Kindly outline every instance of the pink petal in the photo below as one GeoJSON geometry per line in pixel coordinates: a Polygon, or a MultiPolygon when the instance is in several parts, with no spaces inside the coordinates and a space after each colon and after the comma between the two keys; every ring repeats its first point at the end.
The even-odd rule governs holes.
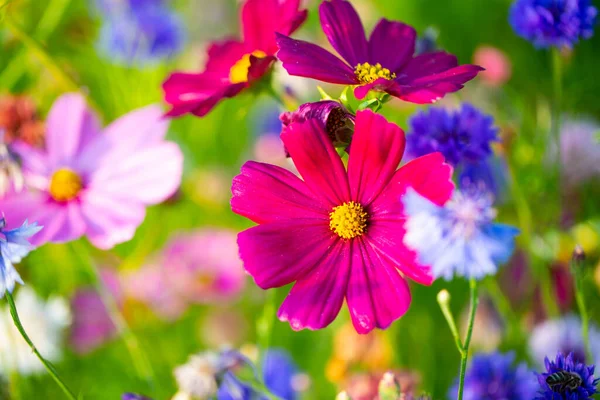
{"type": "Polygon", "coordinates": [[[314,268],[322,268],[319,264],[323,259],[328,257],[329,250],[335,243],[337,239],[329,229],[328,222],[308,219],[299,219],[292,221],[280,221],[259,225],[242,232],[238,236],[238,241],[240,256],[248,273],[254,278],[257,285],[264,289],[283,286],[317,272],[314,268]]]}
{"type": "Polygon", "coordinates": [[[403,240],[405,233],[404,224],[404,220],[389,220],[375,219],[370,221],[367,233],[367,241],[369,246],[381,257],[381,261],[387,263],[401,271],[404,275],[421,284],[426,285],[430,285],[433,281],[433,277],[430,273],[429,267],[421,265],[417,261],[417,254],[404,245],[403,240]]]}
{"type": "Polygon", "coordinates": [[[144,205],[134,200],[123,198],[119,198],[109,193],[105,193],[100,190],[90,190],[82,195],[82,212],[86,221],[87,227],[86,235],[91,242],[97,247],[101,249],[110,249],[115,245],[129,240],[133,237],[138,226],[143,222],[145,215],[145,209],[144,205]]]}
{"type": "Polygon", "coordinates": [[[233,179],[231,205],[233,212],[246,217],[257,223],[264,223],[297,218],[305,218],[318,219],[327,221],[330,210],[326,208],[318,201],[303,181],[287,170],[276,166],[249,161],[242,166],[241,173],[233,179]]]}
{"type": "Polygon", "coordinates": [[[397,83],[393,80],[389,80],[384,78],[380,78],[368,84],[358,86],[354,89],[354,93],[357,99],[364,99],[368,94],[372,90],[382,92],[387,91],[392,87],[397,86],[397,83]]]}
{"type": "Polygon", "coordinates": [[[248,46],[254,50],[261,50],[272,56],[276,50],[275,33],[278,27],[279,17],[279,0],[247,0],[242,7],[241,14],[244,41],[248,46]]]}
{"type": "Polygon", "coordinates": [[[285,128],[281,135],[284,144],[302,177],[311,191],[325,202],[325,205],[332,208],[348,201],[350,196],[346,171],[340,158],[327,135],[320,124],[313,119],[302,123],[294,123],[285,128]]]}
{"type": "Polygon", "coordinates": [[[348,66],[341,60],[326,50],[314,44],[304,41],[296,40],[280,34],[276,34],[278,49],[277,57],[290,75],[310,78],[330,83],[353,85],[358,83],[353,69],[348,66]]]}
{"type": "Polygon", "coordinates": [[[299,10],[301,1],[299,0],[285,0],[279,3],[279,23],[276,32],[289,36],[293,33],[303,24],[306,19],[308,14],[308,10],[299,10]]]}
{"type": "Polygon", "coordinates": [[[351,271],[347,294],[347,302],[354,327],[358,333],[365,334],[376,328],[385,329],[394,321],[404,315],[408,309],[411,301],[409,286],[396,269],[380,258],[372,248],[361,240],[356,240],[352,242],[353,248],[352,252],[351,271]]]}
{"type": "Polygon", "coordinates": [[[30,173],[36,175],[44,176],[48,175],[52,172],[50,164],[46,153],[39,149],[35,148],[24,142],[13,142],[11,145],[11,149],[19,156],[24,174],[25,173],[30,173]]]}
{"type": "Polygon", "coordinates": [[[56,167],[66,166],[70,166],[71,161],[80,150],[100,133],[100,124],[96,116],[86,105],[85,99],[82,95],[72,93],[61,96],[53,105],[48,115],[46,122],[46,147],[49,161],[56,167]]]}
{"type": "Polygon", "coordinates": [[[281,321],[289,321],[291,328],[296,331],[307,328],[311,330],[321,329],[327,326],[336,318],[342,305],[347,289],[350,271],[350,265],[351,255],[348,243],[341,240],[337,240],[319,266],[308,275],[297,281],[279,309],[278,316],[281,321]]]}
{"type": "Polygon", "coordinates": [[[398,22],[381,19],[371,34],[369,41],[369,60],[372,64],[379,63],[384,67],[393,72],[397,72],[411,59],[415,49],[416,31],[411,26],[398,22]]]}
{"type": "Polygon", "coordinates": [[[331,1],[323,1],[320,6],[319,11],[322,29],[331,44],[336,50],[352,67],[356,67],[360,63],[368,62],[368,47],[366,37],[362,23],[357,13],[349,2],[342,0],[333,0],[331,1]]]}
{"type": "Polygon", "coordinates": [[[384,117],[369,110],[357,112],[355,123],[355,131],[352,142],[348,164],[348,177],[352,198],[360,202],[363,206],[367,206],[385,187],[395,173],[403,155],[405,144],[404,132],[396,125],[387,121],[384,117]]]}
{"type": "Polygon", "coordinates": [[[164,142],[160,144],[155,144],[145,148],[141,147],[137,151],[118,161],[108,156],[106,162],[102,162],[90,176],[88,186],[92,188],[99,188],[104,193],[120,198],[135,200],[143,204],[154,204],[162,202],[171,196],[180,187],[183,165],[183,156],[178,146],[174,143],[164,142]]]}
{"type": "Polygon", "coordinates": [[[249,49],[247,45],[237,40],[225,40],[223,41],[211,43],[207,51],[208,56],[208,60],[206,64],[205,72],[228,81],[230,75],[230,71],[234,64],[241,60],[245,54],[250,53],[257,49],[249,49]]]}
{"type": "Polygon", "coordinates": [[[417,78],[439,73],[458,66],[458,61],[455,55],[444,52],[434,52],[430,53],[425,53],[412,58],[401,71],[402,75],[397,78],[402,82],[413,80],[417,78]]]}

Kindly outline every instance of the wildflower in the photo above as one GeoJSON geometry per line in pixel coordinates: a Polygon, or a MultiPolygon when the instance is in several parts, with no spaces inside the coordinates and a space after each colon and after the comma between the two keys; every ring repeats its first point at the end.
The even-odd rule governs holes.
{"type": "Polygon", "coordinates": [[[454,275],[469,278],[481,279],[487,275],[496,274],[497,264],[507,261],[514,249],[514,236],[518,233],[517,229],[511,226],[492,222],[495,216],[495,211],[492,207],[492,196],[472,185],[462,192],[455,192],[451,200],[440,206],[425,198],[413,190],[409,190],[403,199],[405,212],[407,216],[404,241],[407,246],[419,253],[419,262],[425,265],[432,265],[432,275],[450,280],[454,275]]]}
{"type": "Polygon", "coordinates": [[[416,31],[411,27],[403,23],[381,19],[368,40],[359,17],[351,4],[345,0],[322,1],[320,8],[320,17],[322,28],[329,41],[345,61],[341,60],[317,45],[303,41],[291,39],[282,32],[277,33],[277,42],[279,49],[277,56],[282,62],[284,67],[291,75],[311,78],[330,83],[359,86],[354,91],[357,98],[363,99],[371,89],[384,92],[406,101],[422,104],[434,102],[440,99],[446,94],[460,90],[466,82],[474,78],[482,68],[474,65],[459,65],[455,56],[444,52],[430,52],[413,57],[415,51],[416,31]]]}
{"type": "Polygon", "coordinates": [[[433,282],[428,267],[415,262],[416,255],[402,244],[405,215],[399,199],[410,185],[437,205],[445,203],[452,194],[451,167],[443,163],[443,157],[438,153],[416,159],[396,171],[404,150],[404,134],[400,128],[369,110],[357,112],[355,131],[346,170],[321,124],[313,120],[291,124],[282,133],[282,139],[304,181],[289,172],[273,165],[247,162],[233,182],[232,211],[260,224],[237,235],[240,255],[246,269],[261,288],[268,289],[296,282],[277,314],[282,321],[289,321],[293,330],[323,328],[334,320],[346,298],[354,326],[359,333],[367,333],[376,327],[384,329],[408,310],[411,295],[404,276],[423,284],[433,282]]]}
{"type": "Polygon", "coordinates": [[[145,396],[137,394],[131,393],[126,393],[122,395],[122,400],[151,400],[151,399],[145,396]]]}
{"type": "Polygon", "coordinates": [[[546,357],[545,362],[546,373],[537,374],[540,388],[536,400],[584,400],[591,399],[598,392],[596,388],[600,380],[594,378],[594,366],[575,361],[572,353],[565,357],[562,353],[558,353],[555,360],[551,361],[546,357]]]}
{"type": "Polygon", "coordinates": [[[243,40],[227,40],[213,43],[208,50],[208,60],[203,73],[172,73],[164,83],[165,101],[173,107],[166,115],[174,117],[189,113],[202,117],[212,110],[222,99],[233,97],[254,84],[271,70],[277,48],[275,41],[275,31],[291,35],[304,21],[308,12],[299,10],[299,0],[246,0],[242,6],[241,17],[243,40]]]}
{"type": "MultiPolygon", "coordinates": [[[[497,352],[488,354],[478,354],[473,357],[466,373],[463,400],[518,400],[533,399],[537,390],[536,378],[523,362],[515,366],[515,353],[502,354],[497,352]]],[[[458,381],[448,393],[448,398],[455,398],[458,391],[458,381]]]]}
{"type": "Polygon", "coordinates": [[[101,132],[100,125],[94,114],[88,109],[82,96],[68,93],[57,100],[50,111],[47,121],[46,150],[39,150],[25,144],[13,147],[21,158],[26,185],[31,189],[8,195],[0,201],[0,208],[15,222],[27,219],[35,220],[45,226],[44,230],[33,238],[32,242],[37,245],[48,242],[61,243],[77,239],[84,235],[98,248],[107,249],[132,238],[137,227],[144,219],[146,206],[158,203],[168,198],[179,186],[182,170],[182,155],[177,145],[164,141],[168,125],[162,118],[162,112],[159,107],[151,106],[134,111],[120,118],[101,132]]]}
{"type": "Polygon", "coordinates": [[[592,323],[589,328],[590,342],[592,353],[595,359],[593,360],[587,360],[586,358],[580,318],[575,315],[571,314],[554,320],[548,320],[536,326],[531,333],[529,340],[529,349],[532,359],[542,366],[546,355],[560,353],[572,355],[575,362],[594,363],[600,360],[600,329],[592,323]]]}
{"type": "Polygon", "coordinates": [[[386,379],[393,378],[393,382],[397,383],[400,386],[402,393],[398,399],[405,400],[409,400],[413,399],[421,380],[420,376],[417,372],[397,370],[397,371],[377,372],[373,371],[366,373],[355,373],[344,382],[343,387],[348,398],[355,400],[364,400],[383,399],[388,398],[382,396],[380,390],[382,381],[386,379]]]}
{"type": "MultiPolygon", "coordinates": [[[[50,298],[47,302],[40,299],[30,287],[22,287],[15,296],[15,303],[19,313],[22,325],[37,348],[44,356],[44,358],[52,362],[58,361],[62,355],[62,350],[61,346],[64,332],[70,321],[70,315],[67,303],[61,298],[50,298]]],[[[45,371],[44,366],[32,352],[30,347],[24,340],[12,321],[8,307],[3,307],[0,311],[0,337],[3,337],[0,341],[0,375],[9,376],[11,372],[17,372],[23,375],[37,374],[45,371]]]]}
{"type": "Polygon", "coordinates": [[[477,48],[473,57],[475,63],[485,68],[485,71],[482,71],[481,76],[482,82],[491,87],[499,87],[508,82],[512,74],[512,66],[510,60],[506,54],[499,49],[492,46],[484,45],[477,48]]]}
{"type": "Polygon", "coordinates": [[[134,0],[119,1],[109,0],[99,0],[99,7],[104,15],[104,19],[101,29],[98,47],[113,60],[125,63],[135,62],[142,64],[154,62],[169,58],[180,52],[183,48],[184,40],[183,21],[161,1],[147,0],[138,1],[134,0]]]}
{"type": "Polygon", "coordinates": [[[237,252],[235,232],[222,229],[205,229],[194,232],[179,235],[169,242],[158,257],[149,265],[124,278],[125,291],[128,296],[146,303],[161,315],[170,319],[179,317],[191,304],[220,304],[232,301],[241,293],[245,284],[245,274],[237,252]]]}
{"type": "Polygon", "coordinates": [[[0,131],[5,131],[4,139],[5,143],[9,144],[16,140],[23,141],[35,147],[42,147],[44,143],[44,136],[45,130],[43,121],[40,120],[35,104],[28,96],[22,96],[4,95],[0,97],[0,131]]]}
{"type": "Polygon", "coordinates": [[[4,142],[3,132],[0,130],[0,199],[9,192],[13,191],[18,192],[23,189],[24,182],[22,172],[17,157],[4,142]]]}
{"type": "Polygon", "coordinates": [[[516,0],[512,5],[510,10],[509,21],[516,34],[533,43],[535,47],[539,48],[558,47],[556,48],[566,47],[570,48],[581,39],[588,39],[592,36],[598,10],[593,5],[591,0],[516,0]]]}
{"type": "Polygon", "coordinates": [[[334,146],[346,148],[350,143],[354,129],[355,116],[348,111],[341,103],[331,100],[318,101],[320,102],[302,104],[295,112],[285,112],[281,114],[280,119],[284,128],[293,123],[300,122],[304,122],[309,119],[314,119],[321,124],[334,146]]]}
{"type": "MultiPolygon", "coordinates": [[[[0,220],[0,298],[3,297],[6,291],[12,293],[17,282],[23,284],[22,279],[14,267],[13,263],[19,263],[33,248],[29,243],[27,239],[34,235],[43,228],[35,223],[29,225],[26,219],[19,228],[13,229],[6,229],[6,221],[3,216],[0,220]]],[[[3,213],[5,211],[0,208],[3,213]]]]}
{"type": "Polygon", "coordinates": [[[491,143],[498,140],[498,130],[494,125],[493,117],[485,114],[470,104],[464,103],[459,110],[454,111],[435,107],[419,112],[412,117],[409,122],[411,129],[407,139],[407,152],[414,156],[420,156],[437,151],[441,152],[449,163],[456,167],[480,162],[486,159],[492,154],[491,143]]]}

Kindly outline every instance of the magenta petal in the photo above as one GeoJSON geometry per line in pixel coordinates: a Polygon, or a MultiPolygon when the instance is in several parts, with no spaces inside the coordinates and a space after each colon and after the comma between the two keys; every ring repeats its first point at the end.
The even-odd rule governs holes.
{"type": "Polygon", "coordinates": [[[248,273],[254,278],[257,285],[264,289],[283,286],[307,276],[316,273],[314,268],[322,268],[318,265],[323,259],[328,257],[329,248],[334,245],[336,238],[329,229],[327,221],[304,219],[299,219],[292,221],[280,221],[259,225],[242,232],[238,236],[238,241],[240,256],[248,273]]]}
{"type": "Polygon", "coordinates": [[[273,54],[276,50],[275,37],[275,33],[278,27],[279,17],[279,0],[246,0],[241,11],[241,15],[244,41],[248,46],[254,50],[261,50],[269,54],[273,54]]]}
{"type": "Polygon", "coordinates": [[[229,81],[230,71],[233,65],[239,61],[246,53],[250,53],[255,49],[248,49],[247,44],[232,39],[211,43],[207,51],[208,59],[204,73],[208,73],[212,76],[220,78],[229,81]]]}
{"type": "Polygon", "coordinates": [[[397,85],[396,81],[380,78],[372,82],[364,85],[358,86],[354,89],[354,93],[357,99],[364,99],[368,95],[369,91],[373,90],[382,92],[390,90],[389,88],[397,85]]]}
{"type": "Polygon", "coordinates": [[[316,198],[303,181],[287,170],[276,166],[249,161],[242,166],[240,175],[233,179],[231,206],[234,212],[248,218],[257,223],[263,223],[300,218],[324,219],[326,225],[330,209],[325,208],[316,198]]]}
{"type": "Polygon", "coordinates": [[[379,63],[384,67],[393,72],[397,72],[411,59],[415,49],[416,31],[410,26],[399,22],[382,19],[377,25],[371,35],[369,41],[369,62],[372,64],[379,63]]]}
{"type": "Polygon", "coordinates": [[[408,187],[412,187],[421,195],[438,205],[442,205],[452,196],[454,185],[451,179],[453,170],[451,166],[445,163],[441,153],[432,153],[413,160],[400,168],[391,179],[385,189],[371,204],[370,210],[373,220],[388,220],[403,221],[404,217],[401,199],[408,187]]]}
{"type": "Polygon", "coordinates": [[[319,266],[308,275],[297,281],[279,309],[278,316],[281,321],[289,321],[291,328],[296,331],[307,328],[313,330],[320,329],[327,326],[336,318],[342,305],[346,293],[350,270],[350,248],[347,242],[337,240],[319,266]]]}
{"type": "Polygon", "coordinates": [[[352,142],[348,164],[348,177],[352,198],[358,201],[364,206],[368,206],[373,199],[384,189],[396,171],[404,153],[405,141],[404,132],[396,125],[387,121],[384,117],[369,110],[357,112],[355,123],[355,131],[352,142]]]}
{"type": "Polygon", "coordinates": [[[358,333],[365,334],[376,328],[385,329],[394,321],[404,315],[410,306],[411,298],[409,287],[405,280],[395,268],[389,265],[387,261],[382,260],[372,248],[361,240],[352,241],[353,246],[350,278],[346,297],[353,324],[358,333]]]}
{"type": "Polygon", "coordinates": [[[419,283],[425,285],[430,285],[433,280],[429,267],[419,264],[417,260],[417,254],[404,245],[403,240],[405,234],[404,221],[400,220],[379,220],[371,220],[368,229],[368,243],[377,253],[381,257],[383,262],[389,262],[406,276],[419,283]]]}
{"type": "Polygon", "coordinates": [[[228,78],[226,80],[209,74],[173,73],[163,84],[163,90],[165,93],[165,101],[172,106],[171,110],[166,115],[172,117],[180,116],[187,113],[191,113],[197,116],[204,116],[214,108],[222,99],[233,97],[247,87],[247,83],[230,84],[228,78]]]}
{"type": "Polygon", "coordinates": [[[94,113],[89,109],[83,96],[79,94],[72,93],[63,95],[55,101],[48,115],[46,122],[46,135],[45,140],[48,160],[55,167],[59,168],[65,166],[69,166],[73,157],[88,143],[98,135],[101,129],[99,121],[94,113]]]}
{"type": "Polygon", "coordinates": [[[323,201],[324,205],[332,208],[350,200],[350,193],[346,171],[340,158],[320,123],[314,119],[301,123],[294,123],[285,128],[281,135],[282,140],[294,163],[310,190],[323,201]]]}
{"type": "Polygon", "coordinates": [[[301,0],[285,0],[279,4],[279,23],[276,32],[289,36],[299,28],[303,24],[306,19],[308,14],[308,10],[299,10],[301,0]]]}
{"type": "Polygon", "coordinates": [[[417,78],[439,73],[458,66],[458,61],[455,55],[444,52],[434,52],[430,53],[425,53],[412,58],[404,67],[398,76],[398,81],[402,83],[412,81],[417,78]]]}
{"type": "Polygon", "coordinates": [[[305,77],[331,83],[353,85],[358,83],[354,74],[354,70],[338,58],[324,49],[314,44],[299,40],[295,40],[283,35],[277,34],[277,42],[279,49],[277,56],[282,62],[284,67],[290,75],[305,77]]]}
{"type": "Polygon", "coordinates": [[[349,1],[341,0],[333,0],[331,1],[323,1],[320,6],[319,11],[322,28],[326,36],[331,44],[336,50],[352,67],[356,67],[360,63],[368,62],[368,49],[366,37],[362,23],[358,15],[349,1]]]}

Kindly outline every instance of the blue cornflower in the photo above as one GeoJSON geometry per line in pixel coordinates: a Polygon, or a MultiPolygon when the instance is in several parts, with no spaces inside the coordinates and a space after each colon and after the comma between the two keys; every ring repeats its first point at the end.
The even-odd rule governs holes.
{"type": "Polygon", "coordinates": [[[22,279],[14,267],[13,263],[19,263],[33,248],[27,240],[30,237],[42,229],[37,223],[29,224],[26,220],[21,227],[14,229],[5,229],[6,225],[5,217],[0,218],[0,297],[4,297],[5,291],[13,292],[16,282],[23,284],[22,279]]]}
{"type": "Polygon", "coordinates": [[[464,103],[460,109],[455,111],[437,107],[433,107],[428,110],[419,112],[410,119],[410,131],[407,137],[407,151],[414,157],[422,156],[434,152],[442,152],[447,162],[456,167],[462,166],[468,163],[477,163],[485,159],[492,154],[491,142],[498,140],[498,130],[494,125],[493,117],[485,114],[470,104],[464,103]]]}
{"type": "MultiPolygon", "coordinates": [[[[534,373],[528,369],[525,363],[514,366],[515,357],[514,353],[503,354],[496,352],[488,354],[479,354],[474,356],[466,372],[463,400],[528,400],[534,398],[538,387],[534,373]]],[[[455,399],[458,391],[458,380],[448,393],[449,399],[455,399]]]]}
{"type": "Polygon", "coordinates": [[[592,36],[598,10],[592,4],[592,0],[516,0],[513,4],[510,11],[509,22],[517,34],[531,42],[536,48],[561,47],[571,47],[581,39],[587,39],[592,36]]]}
{"type": "Polygon", "coordinates": [[[100,0],[98,7],[104,15],[105,19],[101,28],[99,46],[102,51],[117,61],[129,63],[134,62],[142,64],[155,62],[172,57],[183,49],[184,39],[183,23],[179,16],[173,12],[160,0],[131,0],[119,2],[108,0],[100,0]]]}
{"type": "Polygon", "coordinates": [[[126,393],[122,395],[122,400],[151,400],[151,399],[145,396],[132,393],[126,393]]]}
{"type": "Polygon", "coordinates": [[[541,388],[538,393],[536,400],[582,400],[591,399],[594,394],[598,393],[597,386],[600,380],[594,378],[594,365],[590,366],[574,361],[572,352],[566,358],[562,353],[558,353],[554,362],[546,358],[545,361],[546,373],[538,374],[538,380],[541,388]]]}
{"type": "Polygon", "coordinates": [[[487,275],[496,274],[497,264],[507,261],[514,249],[514,238],[518,233],[517,229],[508,225],[493,223],[496,213],[492,207],[493,196],[479,186],[465,185],[463,192],[455,191],[453,197],[442,207],[438,206],[409,188],[402,199],[406,216],[404,244],[418,252],[418,259],[421,264],[431,266],[431,272],[435,278],[443,277],[449,281],[454,275],[469,278],[481,279],[487,275]]]}

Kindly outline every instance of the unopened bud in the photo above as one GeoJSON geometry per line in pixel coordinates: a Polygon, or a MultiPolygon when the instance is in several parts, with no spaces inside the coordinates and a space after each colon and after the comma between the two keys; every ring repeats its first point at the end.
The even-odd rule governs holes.
{"type": "Polygon", "coordinates": [[[445,289],[444,289],[440,291],[437,296],[437,300],[439,304],[445,304],[449,303],[450,299],[450,295],[448,291],[445,289]]]}
{"type": "Polygon", "coordinates": [[[381,400],[396,400],[400,398],[401,392],[400,386],[393,373],[387,371],[383,376],[379,384],[378,390],[379,398],[381,400]]]}

